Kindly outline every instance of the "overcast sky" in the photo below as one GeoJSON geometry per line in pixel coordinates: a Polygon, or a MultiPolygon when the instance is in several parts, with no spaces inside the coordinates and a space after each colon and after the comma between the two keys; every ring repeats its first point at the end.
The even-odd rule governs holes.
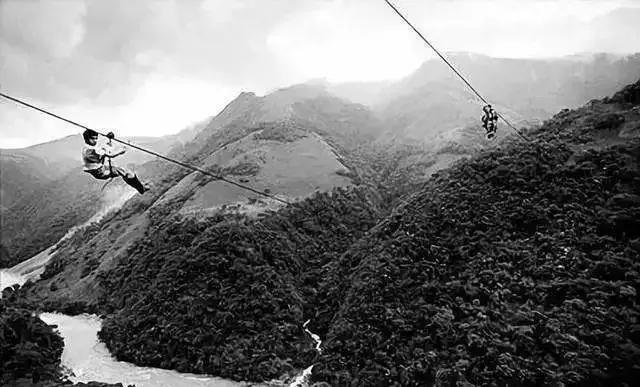
{"type": "MultiPolygon", "coordinates": [[[[214,115],[242,90],[262,94],[272,89],[316,78],[325,78],[334,82],[397,79],[409,74],[433,54],[381,0],[116,0],[102,1],[80,0],[0,0],[0,89],[4,92],[42,106],[96,128],[113,128],[118,135],[162,135],[176,132],[189,124],[214,115]]],[[[395,0],[394,2],[416,26],[444,51],[468,51],[503,57],[552,57],[584,52],[640,53],[640,0],[395,0]]],[[[0,148],[22,147],[75,133],[79,130],[2,100],[0,104],[0,148]]]]}

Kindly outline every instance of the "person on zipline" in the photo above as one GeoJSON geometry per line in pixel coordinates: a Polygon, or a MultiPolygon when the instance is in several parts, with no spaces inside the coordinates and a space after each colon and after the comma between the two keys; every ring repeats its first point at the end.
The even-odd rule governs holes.
{"type": "MultiPolygon", "coordinates": [[[[97,145],[98,139],[98,133],[87,128],[82,134],[85,144],[82,149],[82,157],[84,164],[83,170],[97,179],[104,180],[120,176],[126,183],[137,190],[141,194],[149,190],[148,186],[142,183],[135,174],[131,171],[111,164],[111,159],[121,155],[125,153],[125,148],[114,154],[110,154],[106,148],[97,145]],[[109,161],[108,165],[105,165],[105,160],[109,161]]],[[[108,133],[109,139],[113,138],[113,133],[108,133]]]]}
{"type": "Polygon", "coordinates": [[[483,112],[484,114],[482,118],[483,127],[486,131],[487,138],[490,139],[494,137],[497,129],[497,122],[499,117],[495,111],[490,105],[483,106],[483,112]]]}

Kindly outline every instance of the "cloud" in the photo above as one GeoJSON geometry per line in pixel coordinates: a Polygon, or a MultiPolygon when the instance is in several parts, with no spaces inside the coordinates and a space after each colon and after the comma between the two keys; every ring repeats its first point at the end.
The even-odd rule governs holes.
{"type": "Polygon", "coordinates": [[[290,73],[297,77],[298,82],[310,78],[326,77],[331,81],[339,82],[353,80],[376,80],[402,77],[417,67],[424,59],[423,46],[407,28],[396,20],[383,1],[328,1],[317,3],[315,7],[298,11],[295,17],[285,20],[272,31],[267,40],[267,44],[290,68],[290,73]]]}
{"type": "MultiPolygon", "coordinates": [[[[287,70],[265,43],[269,31],[282,20],[311,3],[285,0],[269,1],[268,5],[263,0],[117,0],[101,1],[79,0],[0,0],[0,88],[5,92],[92,126],[117,128],[122,134],[161,135],[174,132],[191,123],[213,115],[242,89],[261,91],[286,83],[287,70]]],[[[2,101],[0,105],[0,148],[22,146],[72,133],[78,129],[58,123],[39,114],[2,101]]]]}
{"type": "Polygon", "coordinates": [[[39,113],[34,113],[26,108],[20,107],[10,102],[0,98],[0,149],[9,148],[20,148],[45,141],[50,140],[74,133],[78,130],[59,121],[43,119],[39,113]]]}
{"type": "Polygon", "coordinates": [[[60,1],[56,2],[44,1],[1,1],[0,6],[0,31],[3,41],[12,46],[28,52],[34,52],[43,58],[52,59],[61,58],[69,55],[73,49],[82,39],[83,31],[81,20],[85,12],[85,3],[73,1],[60,1]]]}
{"type": "MultiPolygon", "coordinates": [[[[0,82],[3,88],[44,102],[67,104],[84,100],[106,106],[123,105],[133,102],[140,88],[155,74],[255,90],[262,90],[312,77],[328,77],[336,80],[393,78],[404,75],[431,54],[413,34],[382,1],[356,0],[135,0],[92,1],[88,0],[0,0],[0,82]]],[[[470,1],[466,0],[422,2],[396,0],[398,7],[444,51],[471,51],[502,56],[553,56],[588,50],[640,50],[637,35],[640,24],[625,11],[614,11],[622,6],[640,5],[637,0],[586,1],[582,0],[544,0],[518,2],[518,6],[507,0],[470,1]]]]}
{"type": "Polygon", "coordinates": [[[590,51],[594,51],[618,53],[627,53],[636,51],[640,51],[639,43],[640,41],[640,1],[637,8],[618,8],[606,14],[593,19],[589,24],[587,42],[585,49],[590,51]]]}
{"type": "Polygon", "coordinates": [[[282,0],[270,1],[268,6],[257,0],[224,1],[220,0],[196,1],[131,1],[125,0],[93,1],[3,0],[0,4],[0,79],[4,88],[45,102],[68,103],[83,99],[109,105],[126,104],[133,99],[137,90],[151,74],[158,72],[224,83],[264,84],[266,68],[272,80],[284,79],[287,74],[278,72],[277,60],[266,46],[265,41],[269,30],[290,13],[302,7],[296,2],[282,0]]]}
{"type": "Polygon", "coordinates": [[[135,88],[136,70],[131,68],[130,63],[119,59],[107,60],[94,56],[92,52],[86,49],[96,42],[90,36],[85,22],[91,11],[86,3],[78,1],[5,1],[0,2],[0,81],[4,90],[9,90],[20,95],[26,95],[41,101],[65,104],[83,99],[96,99],[111,91],[115,91],[120,95],[130,95],[135,88]]]}
{"type": "MultiPolygon", "coordinates": [[[[380,0],[107,0],[0,0],[0,83],[2,90],[93,125],[118,127],[125,134],[159,135],[178,131],[182,126],[214,114],[241,90],[261,92],[311,78],[324,77],[334,81],[371,80],[402,77],[433,55],[406,25],[380,0]]],[[[443,51],[471,51],[497,56],[526,57],[556,56],[585,51],[640,51],[637,20],[638,0],[493,0],[442,0],[436,1],[394,0],[398,7],[443,51]]],[[[3,103],[0,107],[0,147],[60,137],[49,120],[3,103]]]]}

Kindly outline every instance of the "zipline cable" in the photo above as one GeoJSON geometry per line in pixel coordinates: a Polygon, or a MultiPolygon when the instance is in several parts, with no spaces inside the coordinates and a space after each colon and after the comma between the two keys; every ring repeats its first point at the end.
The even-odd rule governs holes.
{"type": "MultiPolygon", "coordinates": [[[[169,157],[122,140],[120,140],[114,137],[113,140],[120,143],[165,160],[176,164],[188,169],[190,169],[212,177],[248,191],[273,199],[284,204],[291,205],[292,203],[269,194],[255,189],[246,185],[229,180],[224,177],[203,169],[174,159],[169,157]]],[[[43,109],[16,98],[0,92],[0,96],[17,103],[53,117],[66,122],[70,124],[84,129],[93,131],[104,137],[108,136],[96,130],[43,109]]]]}
{"type": "MultiPolygon", "coordinates": [[[[388,0],[384,0],[407,25],[433,50],[448,66],[474,93],[477,97],[487,105],[490,105],[488,101],[478,92],[456,68],[431,44],[417,28],[413,26],[405,16],[388,0]]],[[[500,113],[496,110],[497,115],[523,139],[526,141],[532,142],[526,137],[513,125],[500,113]]]]}

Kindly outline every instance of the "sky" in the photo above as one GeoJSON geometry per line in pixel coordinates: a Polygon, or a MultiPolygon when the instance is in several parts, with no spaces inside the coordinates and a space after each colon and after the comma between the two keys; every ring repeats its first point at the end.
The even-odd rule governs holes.
{"type": "MultiPolygon", "coordinates": [[[[0,91],[95,128],[112,130],[118,135],[158,136],[172,133],[216,114],[242,91],[253,91],[260,95],[277,88],[318,78],[334,82],[394,80],[408,75],[434,55],[382,0],[53,0],[0,0],[0,91]]],[[[640,52],[640,0],[391,0],[441,51],[465,51],[501,57],[522,58],[548,58],[587,52],[607,52],[621,54],[640,52]]],[[[4,100],[0,100],[0,148],[22,147],[77,133],[78,129],[4,100]]]]}

